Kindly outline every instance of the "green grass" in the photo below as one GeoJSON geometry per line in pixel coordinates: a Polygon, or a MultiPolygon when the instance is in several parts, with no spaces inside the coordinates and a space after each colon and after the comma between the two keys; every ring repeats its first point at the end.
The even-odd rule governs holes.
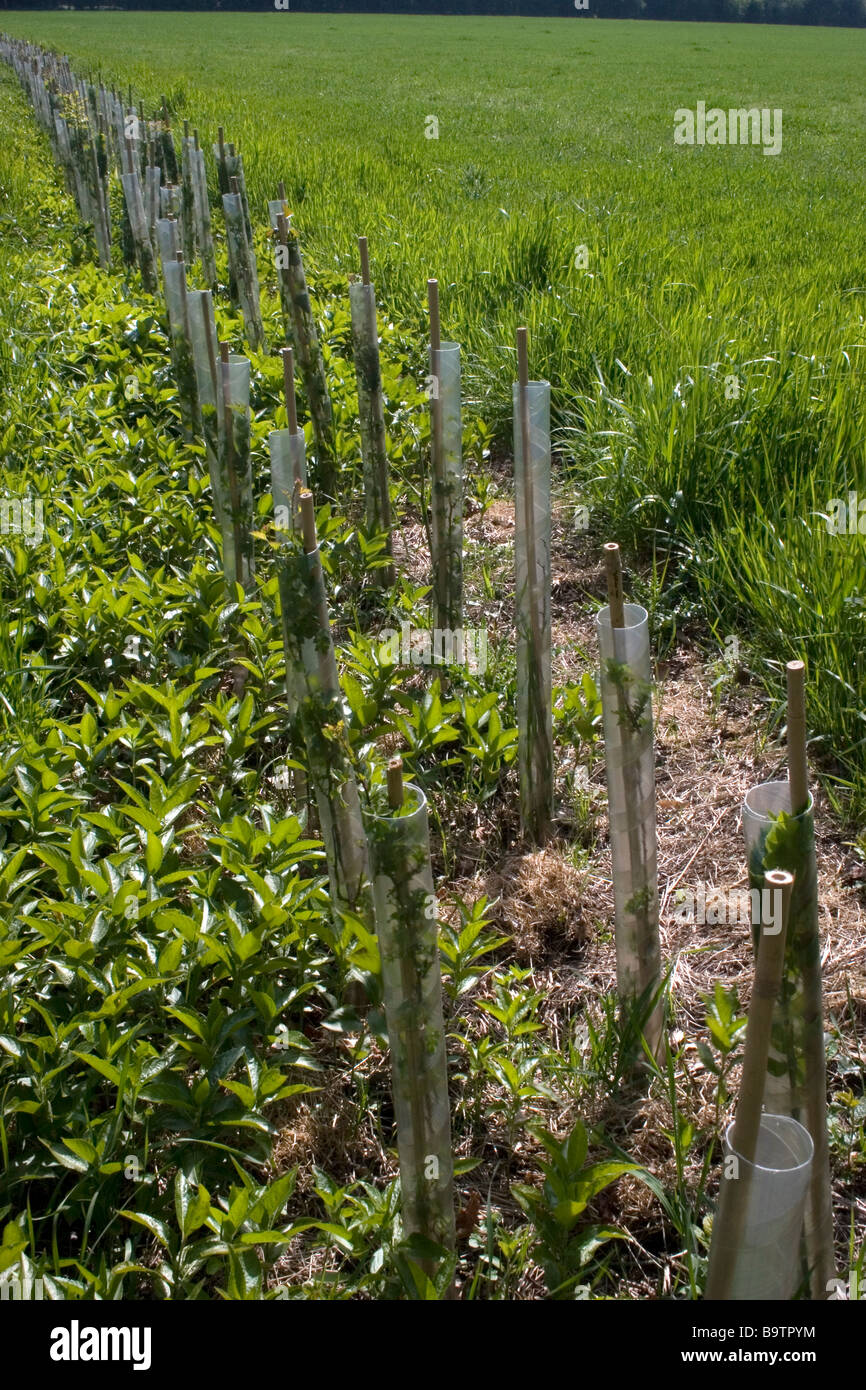
{"type": "Polygon", "coordinates": [[[26,15],[4,15],[6,29],[58,47],[154,102],[165,93],[178,118],[191,117],[209,143],[221,122],[242,152],[259,220],[281,177],[314,266],[345,276],[356,267],[356,235],[369,235],[377,286],[392,315],[418,342],[423,337],[426,278],[441,280],[444,332],[465,346],[467,397],[507,447],[515,326],[530,324],[532,374],[550,379],[563,465],[592,501],[595,523],[646,552],[651,538],[674,537],[677,566],[701,592],[710,624],[739,637],[748,661],[779,688],[779,665],[796,654],[808,660],[810,726],[827,771],[853,787],[852,814],[861,816],[866,798],[862,688],[861,538],[831,538],[817,513],[853,488],[866,497],[864,354],[866,211],[863,204],[866,34],[860,31],[642,23],[275,15],[26,15]],[[674,147],[673,112],[698,102],[783,109],[783,148],[776,158],[752,148],[674,147]],[[429,115],[439,118],[439,140],[424,138],[429,115]],[[578,245],[590,251],[586,270],[574,267],[578,245]],[[726,396],[725,379],[739,377],[739,398],[726,396]]]}

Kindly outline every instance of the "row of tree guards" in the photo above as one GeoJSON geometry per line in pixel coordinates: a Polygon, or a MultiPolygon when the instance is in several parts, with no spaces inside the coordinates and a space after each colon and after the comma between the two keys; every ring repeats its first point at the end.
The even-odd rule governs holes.
{"type": "MultiPolygon", "coordinates": [[[[338,497],[340,481],[327,379],[300,251],[282,184],[268,211],[286,345],[281,349],[288,428],[269,433],[272,550],[278,581],[296,802],[314,802],[325,848],[335,922],[349,912],[376,926],[382,964],[406,1233],[454,1249],[453,1168],[437,932],[425,797],[419,786],[403,785],[400,759],[391,759],[381,806],[365,815],[349,747],[334,735],[345,715],[318,542],[311,478],[321,496],[338,497]],[[313,456],[309,462],[296,402],[296,363],[308,406],[313,456]]],[[[706,1296],[719,1299],[790,1298],[805,1280],[813,1298],[825,1297],[834,1267],[813,811],[806,776],[803,665],[788,664],[788,780],[751,789],[742,813],[750,886],[780,893],[782,925],[753,921],[755,974],[737,1116],[725,1135],[721,1196],[713,1232],[706,1296]],[[805,1261],[797,1259],[805,1227],[805,1261]]],[[[111,265],[111,171],[116,170],[124,193],[123,245],[150,293],[163,286],[182,425],[187,438],[203,440],[226,582],[255,591],[255,500],[250,438],[251,361],[218,340],[213,300],[220,287],[203,149],[186,122],[178,163],[164,101],[157,121],[112,90],[76,78],[65,59],[4,38],[0,54],[15,67],[53,146],[84,221],[92,223],[100,265],[111,265]],[[193,262],[205,288],[186,283],[193,262]]],[[[608,604],[597,613],[615,917],[617,983],[624,1015],[637,1022],[648,1055],[662,1051],[665,989],[660,947],[651,654],[647,611],[624,600],[619,546],[605,546],[608,604]]],[[[515,484],[515,579],[520,820],[526,841],[541,846],[549,837],[554,810],[551,660],[551,497],[550,384],[529,379],[528,333],[521,327],[516,340],[517,379],[513,385],[515,484]]],[[[463,622],[463,481],[460,346],[441,340],[438,284],[429,280],[431,446],[431,627],[458,632],[463,622]]],[[[385,561],[375,576],[386,587],[394,582],[388,452],[376,311],[367,239],[359,238],[360,272],[349,285],[367,527],[385,538],[385,561]]],[[[213,150],[225,231],[230,299],[241,311],[247,343],[254,352],[268,350],[242,158],[220,129],[213,150]]]]}

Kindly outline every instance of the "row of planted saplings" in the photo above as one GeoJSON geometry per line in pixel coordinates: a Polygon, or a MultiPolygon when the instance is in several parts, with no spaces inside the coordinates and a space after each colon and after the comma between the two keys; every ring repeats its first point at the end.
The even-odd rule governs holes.
{"type": "MultiPolygon", "coordinates": [[[[389,769],[389,813],[365,822],[350,757],[331,733],[344,715],[306,469],[304,437],[297,424],[291,349],[284,349],[288,429],[270,434],[272,499],[283,548],[278,565],[289,702],[302,734],[326,849],[334,908],[369,915],[372,877],[390,1039],[406,1230],[450,1248],[453,1243],[453,1202],[446,1064],[425,798],[418,787],[403,788],[398,759],[389,769]]],[[[781,894],[782,908],[761,921],[762,890],[754,893],[756,969],[737,1118],[726,1134],[721,1197],[713,1238],[706,1296],[714,1298],[789,1298],[800,1280],[797,1254],[804,1222],[811,1296],[823,1297],[834,1274],[814,833],[806,776],[803,668],[799,662],[789,666],[789,781],[754,788],[745,801],[744,818],[751,887],[781,894]]],[[[614,888],[618,987],[625,1008],[638,1010],[648,1051],[658,1053],[663,1029],[649,629],[646,610],[624,602],[618,546],[606,546],[609,603],[597,616],[614,888]]],[[[526,331],[519,330],[515,414],[518,724],[522,822],[527,835],[539,843],[546,835],[554,802],[551,699],[549,383],[528,381],[526,331]]],[[[230,557],[226,573],[243,581],[252,577],[252,486],[249,459],[249,363],[222,348],[223,402],[215,412],[215,498],[222,497],[223,549],[230,557]]],[[[192,360],[204,377],[216,360],[213,325],[191,337],[192,360]]],[[[186,294],[186,322],[211,306],[208,292],[186,294]]],[[[165,262],[166,287],[183,284],[183,262],[165,262]]],[[[172,323],[181,312],[180,290],[173,298],[172,323]]],[[[433,448],[442,429],[433,415],[433,448]]]]}
{"type": "MultiPolygon", "coordinates": [[[[294,351],[283,349],[288,428],[270,433],[271,485],[276,533],[282,544],[277,564],[289,707],[302,737],[326,853],[335,916],[347,909],[376,921],[382,958],[383,986],[391,1047],[405,1228],[449,1249],[454,1243],[453,1171],[435,909],[424,796],[417,787],[403,788],[399,768],[389,768],[389,814],[363,824],[354,771],[346,749],[328,735],[344,715],[317,544],[312,494],[307,488],[305,436],[298,426],[294,385],[294,351]]],[[[124,190],[144,285],[155,289],[160,268],[168,314],[172,360],[185,432],[204,441],[226,578],[250,591],[254,582],[254,505],[250,443],[250,362],[218,341],[211,291],[187,288],[183,208],[164,199],[155,218],[152,190],[159,184],[149,161],[145,168],[146,203],[142,196],[131,137],[120,147],[124,190]]],[[[462,461],[459,346],[439,342],[437,286],[431,280],[431,427],[433,446],[434,621],[457,629],[462,623],[462,461]]],[[[311,414],[319,486],[331,496],[337,490],[330,403],[297,240],[288,230],[284,197],[269,204],[270,223],[277,236],[281,299],[288,334],[298,353],[311,414]]],[[[375,300],[365,238],[360,238],[361,276],[350,288],[368,524],[389,533],[390,505],[375,300]]],[[[257,276],[244,202],[237,183],[223,199],[230,269],[251,346],[263,346],[257,276]]],[[[295,793],[302,800],[306,789],[296,778],[295,793]]],[[[61,140],[57,154],[63,164],[67,144],[61,140]]],[[[91,205],[78,198],[83,217],[91,205]]]]}
{"type": "MultiPolygon", "coordinates": [[[[713,1227],[706,1291],[708,1299],[761,1300],[787,1299],[806,1287],[813,1299],[827,1298],[835,1273],[826,1096],[826,1077],[813,804],[807,781],[804,666],[798,660],[788,664],[788,781],[758,785],[747,793],[742,811],[750,890],[755,967],[736,1117],[725,1133],[720,1197],[713,1227]]],[[[658,890],[650,647],[647,610],[624,602],[618,546],[606,546],[609,603],[597,616],[615,907],[618,989],[625,1004],[640,1011],[647,1052],[658,1053],[663,1025],[658,890]]]]}
{"type": "MultiPolygon", "coordinates": [[[[452,1246],[454,1223],[447,1081],[425,800],[418,787],[403,788],[399,766],[389,768],[389,813],[364,825],[351,760],[331,734],[344,714],[306,472],[305,443],[296,415],[292,348],[283,351],[288,429],[270,434],[272,496],[281,551],[278,567],[289,703],[303,738],[327,856],[334,909],[368,913],[372,873],[390,1039],[406,1230],[452,1246]]],[[[753,923],[756,971],[736,1120],[727,1132],[720,1204],[714,1227],[707,1292],[710,1298],[790,1297],[798,1282],[797,1252],[804,1220],[811,1296],[824,1297],[834,1270],[813,820],[806,779],[802,665],[789,666],[789,781],[752,789],[743,808],[751,887],[779,893],[784,911],[753,923]]],[[[618,546],[607,550],[609,604],[597,615],[614,887],[618,989],[625,1008],[638,1008],[647,1050],[658,1053],[663,1024],[657,871],[651,668],[647,613],[623,600],[618,546]]],[[[175,216],[153,221],[169,313],[173,357],[185,427],[205,441],[226,577],[250,589],[254,578],[252,477],[249,442],[250,362],[218,344],[210,292],[187,290],[183,253],[208,246],[194,193],[187,203],[195,233],[192,242],[175,216]]],[[[554,810],[551,690],[549,383],[528,381],[526,330],[519,330],[514,405],[519,762],[521,823],[528,839],[543,844],[554,810]]],[[[462,475],[459,346],[440,342],[437,282],[430,281],[433,624],[456,628],[462,623],[462,475]]],[[[330,404],[297,239],[289,232],[283,189],[269,206],[287,335],[297,348],[310,410],[319,483],[332,496],[336,482],[330,404]]],[[[390,522],[386,443],[375,306],[366,241],[360,238],[362,278],[350,288],[368,523],[387,534],[390,522]]],[[[218,164],[231,189],[223,198],[230,267],[251,345],[263,346],[257,275],[240,159],[219,133],[218,164]]],[[[135,206],[137,171],[122,174],[135,206]]],[[[24,70],[35,80],[38,73],[28,54],[24,70]]],[[[127,166],[136,163],[127,139],[127,166]]]]}
{"type": "MultiPolygon", "coordinates": [[[[119,173],[124,195],[122,245],[137,261],[146,291],[157,292],[160,264],[182,259],[189,274],[196,260],[203,283],[214,293],[218,283],[205,164],[198,131],[185,122],[179,163],[164,98],[159,120],[145,120],[144,107],[114,90],[75,76],[67,60],[19,40],[2,38],[0,55],[14,66],[51,141],[83,219],[94,224],[100,263],[110,265],[111,231],[109,177],[113,168],[119,173]]],[[[431,485],[434,625],[456,631],[462,628],[462,478],[459,346],[439,341],[437,286],[431,280],[431,421],[434,440],[431,485]]],[[[291,228],[283,184],[268,206],[285,339],[293,346],[307,399],[315,448],[314,475],[319,493],[337,498],[339,482],[331,402],[297,235],[291,228]]],[[[350,285],[353,346],[357,375],[367,529],[385,536],[390,551],[390,505],[385,424],[379,364],[375,293],[371,283],[366,238],[359,238],[361,273],[350,285]]],[[[258,275],[242,157],[220,128],[213,148],[225,230],[230,301],[242,312],[246,339],[253,350],[266,349],[258,275]]],[[[182,339],[199,330],[181,312],[172,314],[172,344],[186,433],[199,433],[189,353],[182,339]]],[[[376,571],[381,584],[393,583],[393,567],[387,561],[376,571]]],[[[166,286],[177,307],[179,290],[166,286]]]]}
{"type": "MultiPolygon", "coordinates": [[[[455,1235],[452,1157],[436,919],[425,798],[419,788],[403,784],[399,758],[388,767],[388,803],[381,816],[364,816],[349,748],[333,735],[345,717],[317,538],[313,494],[307,486],[305,433],[298,427],[291,347],[283,350],[288,428],[269,434],[271,488],[288,704],[297,743],[303,746],[303,764],[296,762],[295,797],[301,804],[312,792],[325,848],[334,916],[349,911],[376,925],[382,965],[383,990],[392,1061],[392,1085],[397,1128],[405,1231],[453,1250],[455,1235]]],[[[217,344],[209,291],[183,292],[183,262],[166,260],[164,267],[173,336],[179,319],[184,355],[189,349],[199,401],[227,578],[250,587],[255,573],[252,540],[253,499],[249,439],[250,362],[217,344]]]]}

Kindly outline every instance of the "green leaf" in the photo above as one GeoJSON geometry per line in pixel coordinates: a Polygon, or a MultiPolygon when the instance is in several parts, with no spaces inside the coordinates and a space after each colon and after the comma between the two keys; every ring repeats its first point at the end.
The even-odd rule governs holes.
{"type": "Polygon", "coordinates": [[[64,1143],[67,1149],[84,1160],[89,1165],[95,1163],[98,1158],[98,1151],[92,1143],[86,1140],[75,1138],[64,1138],[64,1143]]]}
{"type": "Polygon", "coordinates": [[[158,967],[161,973],[170,974],[176,971],[180,965],[182,959],[184,942],[176,938],[165,946],[159,956],[158,967]]]}
{"type": "Polygon", "coordinates": [[[54,1145],[44,1139],[39,1139],[43,1145],[62,1166],[74,1172],[81,1173],[87,1173],[90,1165],[88,1161],[75,1154],[54,1145]]]}
{"type": "Polygon", "coordinates": [[[128,1209],[120,1209],[117,1214],[145,1227],[170,1252],[173,1244],[170,1231],[166,1223],[148,1214],[134,1212],[128,1209]]]}
{"type": "Polygon", "coordinates": [[[157,873],[163,861],[163,846],[157,834],[148,830],[145,857],[145,861],[148,872],[152,875],[157,873]]]}
{"type": "Polygon", "coordinates": [[[103,1059],[92,1054],[76,1051],[74,1055],[98,1072],[119,1088],[121,1084],[121,1072],[114,1066],[103,1059]]]}

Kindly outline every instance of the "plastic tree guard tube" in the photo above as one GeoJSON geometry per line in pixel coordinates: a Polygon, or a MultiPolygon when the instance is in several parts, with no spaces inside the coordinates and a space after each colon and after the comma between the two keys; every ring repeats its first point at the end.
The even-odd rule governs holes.
{"type": "Polygon", "coordinates": [[[239,303],[243,316],[248,341],[253,349],[257,351],[265,348],[265,338],[261,314],[258,277],[254,253],[247,237],[244,222],[242,201],[239,194],[230,193],[223,196],[228,254],[239,303]]]}
{"type": "Polygon", "coordinates": [[[460,345],[444,341],[431,355],[434,400],[438,408],[439,428],[434,434],[434,450],[431,486],[432,545],[433,555],[432,627],[444,630],[461,631],[463,626],[463,476],[460,345]]]}
{"type": "Polygon", "coordinates": [[[525,387],[529,419],[529,459],[524,461],[524,433],[521,408],[522,388],[515,382],[513,392],[516,514],[515,528],[518,744],[521,824],[525,834],[537,844],[544,841],[553,812],[553,759],[551,658],[550,557],[550,386],[547,381],[529,382],[525,387]]]}
{"type": "Polygon", "coordinates": [[[299,719],[307,753],[307,770],[315,796],[328,867],[332,910],[338,932],[343,930],[341,912],[355,913],[372,926],[367,845],[361,814],[360,800],[349,748],[341,731],[345,726],[345,711],[337,672],[318,546],[306,554],[297,532],[286,536],[276,559],[287,668],[294,674],[286,680],[291,699],[299,691],[299,719]]]}
{"type": "Polygon", "coordinates": [[[163,265],[163,274],[170,329],[172,363],[181,407],[182,418],[188,437],[199,433],[201,427],[194,356],[189,323],[185,271],[185,264],[176,260],[166,260],[163,265]]]}
{"type": "Polygon", "coordinates": [[[757,785],[747,793],[743,807],[743,827],[751,888],[759,887],[767,870],[777,868],[789,871],[794,877],[781,988],[773,1019],[764,1101],[766,1109],[798,1118],[809,1130],[815,1149],[806,1214],[806,1239],[813,1298],[826,1298],[827,1282],[834,1277],[833,1226],[826,1105],[826,1064],[824,1043],[821,958],[818,924],[818,897],[812,800],[801,815],[792,816],[788,781],[757,785]]]}
{"type": "Polygon", "coordinates": [[[368,817],[368,831],[385,1006],[392,1065],[392,1085],[400,1164],[404,1228],[407,1235],[419,1234],[449,1250],[455,1246],[455,1225],[450,1117],[437,929],[430,857],[426,798],[419,787],[406,783],[403,808],[388,815],[368,817]]]}
{"type": "Polygon", "coordinates": [[[732,1300],[789,1300],[795,1292],[800,1278],[799,1248],[814,1151],[812,1139],[805,1127],[790,1117],[765,1113],[761,1118],[754,1163],[737,1154],[732,1147],[733,1123],[725,1133],[723,1172],[718,1208],[713,1225],[712,1262],[726,1260],[733,1267],[726,1297],[732,1300]],[[744,1220],[738,1232],[728,1216],[730,1205],[737,1199],[737,1183],[748,1183],[744,1220]],[[735,1238],[735,1248],[729,1250],[725,1242],[735,1238]]]}
{"type": "MultiPolygon", "coordinates": [[[[349,286],[354,361],[356,372],[364,481],[366,522],[368,531],[387,534],[387,554],[391,553],[391,518],[386,435],[379,351],[375,291],[373,285],[356,282],[349,286]]],[[[385,585],[393,583],[393,565],[378,570],[379,581],[385,585]]]]}
{"type": "Polygon", "coordinates": [[[248,593],[252,591],[254,576],[254,553],[253,532],[254,512],[250,439],[250,362],[246,357],[231,354],[228,361],[219,364],[223,397],[223,407],[219,419],[219,444],[217,458],[221,500],[224,572],[228,583],[240,582],[248,593]]]}
{"type": "Polygon", "coordinates": [[[223,395],[220,384],[216,328],[212,300],[209,291],[187,291],[187,311],[196,377],[198,400],[215,516],[221,531],[223,514],[221,484],[218,461],[220,426],[223,408],[223,395]]]}
{"type": "Polygon", "coordinates": [[[139,175],[137,171],[122,174],[122,182],[132,235],[145,290],[149,293],[156,293],[158,287],[154,254],[148,231],[139,175]]]}
{"type": "MultiPolygon", "coordinates": [[[[638,605],[624,604],[624,627],[612,628],[609,605],[601,609],[595,618],[601,659],[601,687],[615,911],[615,927],[618,992],[622,1001],[633,1003],[642,997],[648,1005],[660,976],[659,914],[650,645],[647,611],[638,605]]],[[[655,1054],[661,1037],[663,1009],[661,999],[653,1007],[643,1028],[648,1043],[655,1054]]]]}

